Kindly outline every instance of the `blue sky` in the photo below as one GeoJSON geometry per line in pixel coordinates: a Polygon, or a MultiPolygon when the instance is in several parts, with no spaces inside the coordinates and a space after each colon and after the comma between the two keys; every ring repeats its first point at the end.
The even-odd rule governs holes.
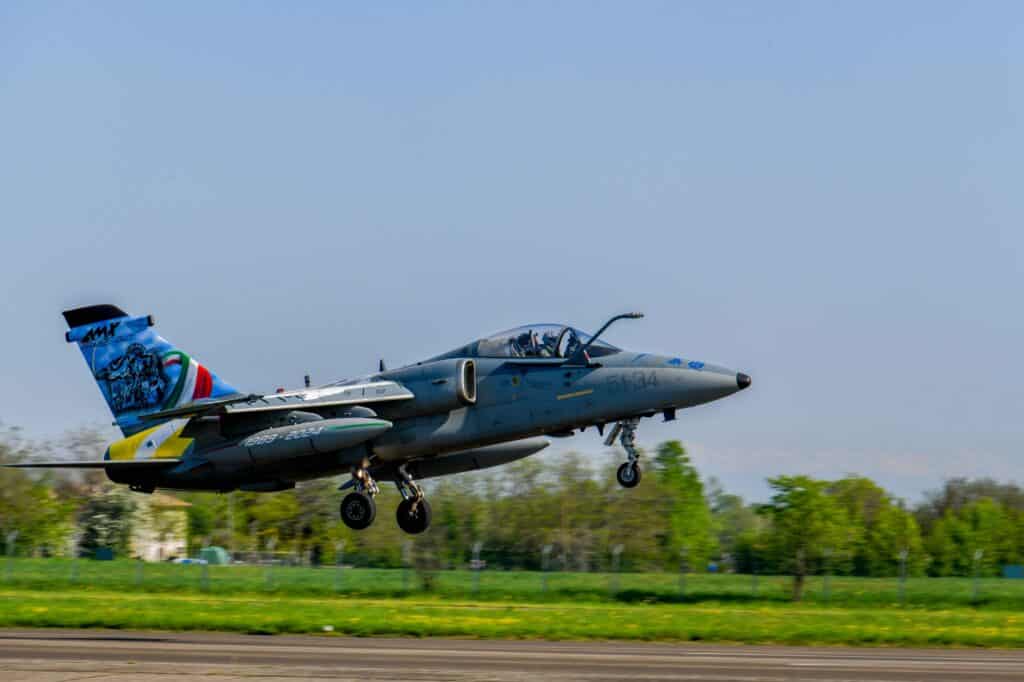
{"type": "MultiPolygon", "coordinates": [[[[297,384],[307,371],[319,382],[370,371],[382,355],[392,366],[442,352],[478,335],[526,322],[563,320],[591,330],[616,311],[643,310],[648,318],[614,328],[608,340],[630,348],[679,354],[736,367],[755,377],[751,391],[683,414],[675,424],[644,423],[641,442],[680,437],[690,446],[702,472],[751,497],[764,496],[764,476],[798,470],[825,477],[863,472],[911,499],[949,475],[988,475],[1024,482],[1020,348],[1024,200],[1020,188],[1024,8],[1018,3],[366,3],[176,3],[0,4],[0,270],[2,334],[0,419],[40,438],[110,418],[76,351],[64,343],[60,309],[107,300],[157,317],[160,332],[245,390],[297,384]]],[[[559,446],[599,453],[598,436],[590,432],[559,446]]]]}

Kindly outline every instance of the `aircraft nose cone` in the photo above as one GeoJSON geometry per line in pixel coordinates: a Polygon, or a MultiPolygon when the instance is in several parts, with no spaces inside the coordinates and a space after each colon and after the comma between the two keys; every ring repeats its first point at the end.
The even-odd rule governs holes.
{"type": "Polygon", "coordinates": [[[739,389],[744,389],[750,386],[752,382],[751,376],[743,373],[737,373],[736,378],[737,384],[739,389]]]}

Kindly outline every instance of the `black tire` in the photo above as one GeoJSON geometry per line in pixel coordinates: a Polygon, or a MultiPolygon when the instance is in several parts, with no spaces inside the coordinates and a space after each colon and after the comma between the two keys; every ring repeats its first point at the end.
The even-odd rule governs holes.
{"type": "Polygon", "coordinates": [[[432,517],[432,511],[429,502],[425,499],[421,499],[416,505],[415,513],[413,509],[414,501],[410,499],[405,499],[399,503],[396,514],[396,520],[400,528],[408,534],[419,534],[424,532],[429,528],[432,517]]]}
{"type": "Polygon", "coordinates": [[[626,462],[618,468],[616,476],[618,483],[625,488],[633,488],[637,486],[641,479],[641,471],[638,465],[632,463],[626,462]]]}
{"type": "Polygon", "coordinates": [[[365,529],[373,523],[376,513],[376,503],[372,497],[360,492],[352,492],[345,496],[340,505],[340,515],[343,522],[350,528],[357,530],[365,529]]]}

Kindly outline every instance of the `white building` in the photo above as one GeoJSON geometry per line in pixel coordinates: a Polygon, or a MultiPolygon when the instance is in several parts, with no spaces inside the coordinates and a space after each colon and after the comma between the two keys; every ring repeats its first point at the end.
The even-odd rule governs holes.
{"type": "Polygon", "coordinates": [[[136,498],[136,507],[133,516],[131,545],[132,555],[147,561],[161,561],[176,557],[187,557],[188,524],[187,511],[191,504],[166,494],[154,493],[149,495],[141,495],[136,498]]]}

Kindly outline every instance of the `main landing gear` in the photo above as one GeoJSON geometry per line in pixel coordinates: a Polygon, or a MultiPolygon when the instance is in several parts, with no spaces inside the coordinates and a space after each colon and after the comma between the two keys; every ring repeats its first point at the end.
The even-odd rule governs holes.
{"type": "Polygon", "coordinates": [[[355,530],[361,530],[366,528],[374,522],[376,514],[376,503],[372,496],[364,492],[357,491],[348,494],[343,499],[340,506],[340,513],[342,521],[349,527],[355,530]]]}
{"type": "Polygon", "coordinates": [[[432,516],[432,510],[421,489],[407,472],[404,464],[397,468],[396,485],[403,499],[398,506],[396,514],[396,520],[400,528],[408,534],[420,534],[427,530],[431,522],[432,516]]]}
{"type": "Polygon", "coordinates": [[[379,493],[379,488],[367,469],[368,462],[364,460],[361,465],[352,469],[352,474],[355,490],[344,497],[340,506],[340,515],[343,522],[349,527],[355,530],[363,530],[373,523],[376,515],[376,505],[374,497],[379,493]]]}
{"type": "Polygon", "coordinates": [[[603,443],[608,447],[612,446],[617,437],[627,454],[628,460],[617,469],[616,477],[619,484],[625,488],[632,488],[637,486],[641,479],[641,470],[639,466],[639,452],[635,444],[635,436],[637,427],[639,423],[639,418],[632,418],[618,422],[603,443]]]}
{"type": "MultiPolygon", "coordinates": [[[[376,503],[374,498],[379,492],[378,486],[367,470],[368,462],[364,461],[361,466],[352,468],[354,491],[344,497],[340,506],[340,515],[343,522],[349,527],[355,530],[365,529],[373,523],[376,515],[376,503]]],[[[397,469],[395,483],[403,499],[398,506],[395,519],[402,530],[410,534],[419,534],[425,532],[430,525],[432,517],[432,510],[420,487],[402,464],[397,469]]]]}

